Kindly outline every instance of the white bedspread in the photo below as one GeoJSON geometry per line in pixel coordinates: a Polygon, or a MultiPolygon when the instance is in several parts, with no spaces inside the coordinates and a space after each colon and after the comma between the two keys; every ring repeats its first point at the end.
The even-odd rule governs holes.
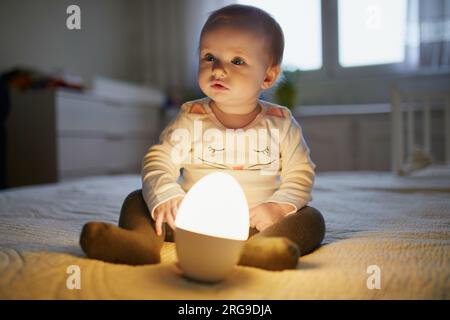
{"type": "Polygon", "coordinates": [[[164,244],[161,264],[136,267],[106,263],[85,258],[78,244],[79,234],[83,224],[91,220],[106,221],[117,224],[119,211],[123,200],[128,193],[140,187],[140,177],[132,175],[88,178],[59,184],[12,189],[0,193],[0,298],[5,299],[279,299],[450,299],[450,169],[444,167],[425,170],[410,177],[397,177],[387,173],[365,172],[329,173],[317,175],[312,204],[323,213],[327,226],[327,233],[323,245],[311,254],[300,258],[297,270],[275,272],[240,266],[223,282],[212,285],[191,282],[180,276],[173,244],[164,244]],[[69,290],[66,285],[67,269],[71,265],[79,265],[81,273],[81,289],[69,290]],[[381,289],[367,288],[367,268],[371,265],[379,266],[381,273],[381,289]]]}

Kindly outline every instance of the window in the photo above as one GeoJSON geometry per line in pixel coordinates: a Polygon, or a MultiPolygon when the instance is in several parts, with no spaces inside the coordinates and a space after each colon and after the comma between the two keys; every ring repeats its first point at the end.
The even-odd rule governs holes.
{"type": "Polygon", "coordinates": [[[338,0],[338,23],[339,45],[339,64],[343,67],[352,67],[370,65],[374,65],[403,62],[405,58],[405,51],[407,0],[398,0],[394,1],[390,0],[338,0]]]}
{"type": "Polygon", "coordinates": [[[283,65],[284,70],[314,70],[322,68],[322,40],[321,17],[321,0],[279,0],[275,1],[271,0],[238,0],[237,3],[250,5],[258,7],[266,11],[274,17],[278,22],[283,30],[285,39],[285,47],[283,65]],[[293,12],[295,12],[295,16],[293,18],[293,12]]]}

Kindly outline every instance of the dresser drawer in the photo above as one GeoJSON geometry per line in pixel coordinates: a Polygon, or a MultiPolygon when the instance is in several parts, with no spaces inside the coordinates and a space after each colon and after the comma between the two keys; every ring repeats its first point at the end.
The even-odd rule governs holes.
{"type": "Polygon", "coordinates": [[[124,138],[122,139],[94,138],[58,137],[58,169],[60,176],[75,175],[121,173],[132,172],[139,173],[143,157],[152,143],[149,139],[139,138],[124,138]]]}
{"type": "Polygon", "coordinates": [[[93,175],[101,175],[127,173],[139,174],[143,157],[150,146],[158,140],[160,127],[158,107],[131,102],[103,99],[91,94],[61,90],[31,90],[27,91],[11,90],[11,112],[7,121],[8,171],[7,182],[10,187],[32,184],[55,182],[72,178],[93,175]],[[30,153],[33,160],[30,165],[30,153]]]}
{"type": "Polygon", "coordinates": [[[96,99],[73,98],[69,96],[56,96],[56,130],[60,133],[68,134],[81,131],[84,135],[89,134],[93,135],[106,134],[110,134],[145,135],[157,128],[159,121],[159,111],[156,107],[137,105],[128,105],[116,104],[96,99]]]}

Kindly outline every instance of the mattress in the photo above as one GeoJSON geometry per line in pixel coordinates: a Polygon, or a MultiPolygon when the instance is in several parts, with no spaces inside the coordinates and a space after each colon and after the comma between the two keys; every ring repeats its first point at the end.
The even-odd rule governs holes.
{"type": "Polygon", "coordinates": [[[325,218],[327,230],[323,243],[317,250],[300,258],[296,270],[270,271],[238,265],[224,281],[214,284],[197,283],[184,278],[178,268],[174,244],[165,242],[162,252],[162,263],[153,265],[137,266],[114,264],[86,258],[78,243],[80,230],[87,221],[104,221],[117,224],[122,202],[128,193],[140,187],[140,177],[136,175],[100,176],[53,184],[16,188],[0,192],[0,299],[7,299],[262,299],[282,300],[295,299],[450,299],[450,168],[436,166],[406,177],[399,177],[387,172],[336,172],[317,174],[311,205],[320,210],[325,218]],[[74,265],[79,272],[79,288],[69,285],[74,265]]]}

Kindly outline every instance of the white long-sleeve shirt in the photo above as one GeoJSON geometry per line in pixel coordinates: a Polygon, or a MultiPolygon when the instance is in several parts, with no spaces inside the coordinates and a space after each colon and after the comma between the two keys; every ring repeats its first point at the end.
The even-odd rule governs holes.
{"type": "Polygon", "coordinates": [[[264,202],[272,202],[292,205],[293,209],[288,214],[293,213],[305,206],[311,199],[311,192],[315,175],[315,166],[310,157],[309,149],[303,137],[301,128],[287,108],[260,100],[261,111],[252,122],[242,129],[228,129],[216,118],[209,104],[210,98],[187,102],[182,105],[178,114],[161,133],[159,143],[150,147],[143,160],[142,167],[142,176],[143,196],[152,215],[158,205],[172,198],[185,194],[195,182],[207,174],[220,170],[230,174],[238,181],[243,189],[250,208],[264,202]]]}

